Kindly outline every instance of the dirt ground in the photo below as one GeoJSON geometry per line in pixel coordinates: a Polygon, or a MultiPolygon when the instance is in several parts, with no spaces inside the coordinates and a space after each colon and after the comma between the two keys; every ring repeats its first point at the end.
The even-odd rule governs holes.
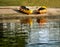
{"type": "MultiPolygon", "coordinates": [[[[0,14],[18,14],[19,13],[21,15],[26,15],[22,13],[21,13],[18,11],[20,6],[5,6],[1,7],[0,5],[0,14]]],[[[50,15],[60,15],[60,8],[47,8],[47,13],[45,14],[50,15]]],[[[35,6],[31,7],[29,6],[27,7],[33,10],[37,9],[38,7],[39,9],[39,6],[35,6]]],[[[36,14],[32,14],[29,16],[34,15],[36,14]]],[[[40,14],[39,13],[39,15],[40,15],[40,14]]],[[[43,13],[43,15],[44,15],[44,14],[43,13]]]]}

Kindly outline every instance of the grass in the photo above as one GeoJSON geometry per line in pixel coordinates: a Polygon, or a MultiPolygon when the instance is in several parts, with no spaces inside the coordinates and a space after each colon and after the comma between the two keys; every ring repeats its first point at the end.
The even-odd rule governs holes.
{"type": "Polygon", "coordinates": [[[60,7],[60,0],[0,0],[0,6],[22,6],[20,5],[29,6],[44,6],[44,5],[48,7],[60,7]]]}

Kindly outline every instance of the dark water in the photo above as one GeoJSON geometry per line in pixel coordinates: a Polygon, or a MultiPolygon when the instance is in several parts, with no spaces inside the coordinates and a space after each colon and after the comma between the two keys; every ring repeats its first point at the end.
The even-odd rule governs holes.
{"type": "Polygon", "coordinates": [[[0,32],[0,47],[60,47],[60,22],[58,21],[48,21],[48,22],[43,25],[45,26],[40,27],[38,23],[34,20],[33,22],[34,22],[32,27],[30,29],[29,25],[25,24],[27,25],[22,24],[22,25],[19,23],[3,23],[3,25],[1,25],[2,23],[0,25],[2,26],[0,26],[2,29],[1,31],[0,29],[1,34],[0,32]]]}

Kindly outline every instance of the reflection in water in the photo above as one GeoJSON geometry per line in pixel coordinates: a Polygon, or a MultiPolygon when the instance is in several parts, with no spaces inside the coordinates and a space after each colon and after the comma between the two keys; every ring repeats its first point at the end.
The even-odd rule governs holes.
{"type": "Polygon", "coordinates": [[[21,46],[21,47],[25,47],[26,46],[26,47],[60,47],[60,22],[59,21],[56,22],[56,21],[49,21],[47,23],[44,23],[44,26],[42,26],[40,27],[39,24],[36,22],[35,19],[33,20],[33,26],[30,28],[28,24],[21,24],[21,23],[2,23],[0,24],[1,25],[0,27],[1,27],[0,29],[2,28],[3,31],[0,30],[0,35],[2,39],[0,39],[0,40],[3,40],[0,42],[0,45],[3,45],[1,47],[20,47],[21,46]],[[29,31],[31,32],[29,33],[29,31]],[[28,42],[26,43],[26,41],[28,42]],[[29,38],[28,35],[29,35],[29,38]],[[2,27],[1,27],[2,26],[2,27]],[[2,37],[3,37],[3,38],[2,37]],[[28,40],[27,40],[28,39],[28,40]],[[26,45],[27,44],[27,45],[26,45]]]}
{"type": "Polygon", "coordinates": [[[60,47],[60,38],[59,37],[60,37],[60,27],[59,26],[60,25],[59,22],[55,22],[55,21],[48,21],[47,23],[45,23],[45,25],[43,27],[37,28],[37,26],[40,26],[38,25],[36,26],[37,23],[34,24],[33,26],[36,26],[36,28],[35,29],[32,27],[31,32],[30,32],[30,36],[28,41],[27,47],[60,47]]]}

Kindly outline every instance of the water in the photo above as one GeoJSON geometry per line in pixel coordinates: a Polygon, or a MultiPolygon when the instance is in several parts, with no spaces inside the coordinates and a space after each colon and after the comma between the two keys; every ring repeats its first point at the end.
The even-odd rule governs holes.
{"type": "Polygon", "coordinates": [[[33,22],[34,22],[32,27],[30,29],[29,25],[25,24],[27,25],[23,24],[22,25],[19,23],[3,23],[3,28],[2,26],[3,30],[3,34],[1,31],[3,39],[2,37],[0,40],[0,47],[60,47],[60,22],[58,21],[48,21],[48,22],[43,25],[45,26],[40,27],[38,23],[34,20],[33,22]],[[30,31],[30,32],[29,33],[29,31],[30,31]],[[2,40],[2,41],[1,42],[1,40],[2,40]]]}
{"type": "MultiPolygon", "coordinates": [[[[45,26],[39,28],[35,28],[35,30],[32,26],[32,29],[30,33],[31,33],[28,41],[27,47],[60,47],[60,29],[59,24],[60,26],[59,22],[49,21],[45,24],[45,26]]],[[[37,25],[35,24],[34,26],[38,27],[36,26],[40,26],[39,25],[35,26],[37,25]]]]}

